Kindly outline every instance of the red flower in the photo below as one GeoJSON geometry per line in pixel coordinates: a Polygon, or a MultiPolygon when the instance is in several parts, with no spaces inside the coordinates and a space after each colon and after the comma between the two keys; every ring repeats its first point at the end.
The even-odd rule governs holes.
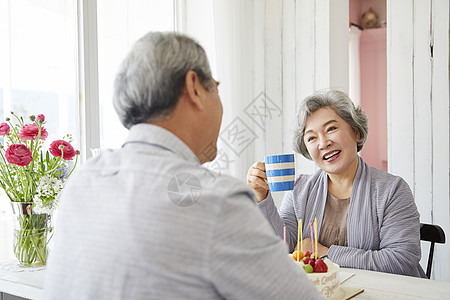
{"type": "MultiPolygon", "coordinates": [[[[37,137],[39,133],[39,128],[37,124],[35,123],[31,123],[33,124],[28,124],[24,125],[21,131],[18,136],[22,140],[20,141],[29,140],[35,140],[37,137]]],[[[44,127],[41,127],[41,135],[39,139],[44,140],[48,137],[48,133],[44,127]]]]}
{"type": "Polygon", "coordinates": [[[3,136],[9,133],[10,131],[10,126],[6,123],[4,122],[0,124],[0,135],[3,136]]]}
{"type": "Polygon", "coordinates": [[[44,122],[45,120],[45,116],[42,114],[38,114],[36,118],[36,121],[39,121],[44,122]]]}
{"type": "Polygon", "coordinates": [[[8,162],[19,166],[26,166],[33,160],[32,156],[32,152],[26,145],[20,144],[13,144],[8,147],[8,148],[5,153],[5,156],[8,162]]]}
{"type": "Polygon", "coordinates": [[[72,145],[66,141],[62,140],[56,140],[51,143],[49,150],[52,155],[56,157],[60,157],[62,156],[64,160],[72,160],[76,153],[72,145]]]}

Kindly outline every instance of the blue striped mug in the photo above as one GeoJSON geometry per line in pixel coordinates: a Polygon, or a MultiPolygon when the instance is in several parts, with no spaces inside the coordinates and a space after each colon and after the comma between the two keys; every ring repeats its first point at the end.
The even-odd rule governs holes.
{"type": "Polygon", "coordinates": [[[271,192],[275,192],[292,190],[294,186],[295,176],[295,171],[294,154],[280,154],[276,155],[268,155],[264,157],[265,162],[266,174],[268,181],[269,188],[271,192]]]}

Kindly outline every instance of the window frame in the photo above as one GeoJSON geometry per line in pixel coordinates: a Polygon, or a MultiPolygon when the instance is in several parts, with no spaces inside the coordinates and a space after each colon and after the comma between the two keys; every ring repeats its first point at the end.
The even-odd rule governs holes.
{"type": "MultiPolygon", "coordinates": [[[[80,124],[79,132],[80,142],[80,162],[83,163],[88,159],[92,157],[91,149],[95,149],[100,147],[101,130],[100,117],[99,85],[98,54],[98,30],[97,0],[77,0],[78,36],[78,76],[80,124]]],[[[185,11],[186,7],[186,0],[173,0],[174,27],[174,31],[178,32],[182,32],[186,21],[185,11]]]]}
{"type": "Polygon", "coordinates": [[[81,153],[81,164],[92,156],[90,149],[96,148],[100,147],[99,98],[98,73],[98,57],[97,14],[97,0],[77,0],[78,32],[78,64],[79,96],[80,126],[79,130],[81,153]]]}

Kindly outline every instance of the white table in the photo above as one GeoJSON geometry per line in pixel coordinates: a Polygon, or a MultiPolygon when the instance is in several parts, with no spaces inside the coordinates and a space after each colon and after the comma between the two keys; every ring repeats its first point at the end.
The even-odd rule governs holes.
{"type": "Polygon", "coordinates": [[[385,300],[394,299],[398,300],[407,299],[415,299],[419,300],[434,299],[450,299],[450,282],[445,282],[418,278],[391,274],[364,270],[341,268],[342,273],[343,272],[356,274],[341,284],[341,285],[356,288],[361,288],[365,291],[351,299],[376,299],[385,300]]]}
{"type": "Polygon", "coordinates": [[[45,269],[41,269],[36,271],[24,271],[20,272],[12,271],[6,271],[0,268],[0,300],[2,295],[6,299],[8,299],[8,295],[11,295],[27,299],[39,300],[43,298],[43,289],[44,281],[45,269]]]}
{"type": "MultiPolygon", "coordinates": [[[[364,292],[351,299],[375,299],[386,300],[395,299],[397,300],[410,299],[424,300],[429,299],[450,299],[450,283],[438,281],[384,273],[346,268],[341,268],[341,271],[347,273],[353,273],[354,275],[341,284],[353,288],[364,289],[364,292]]],[[[28,299],[34,299],[38,300],[43,298],[43,287],[45,270],[30,272],[16,272],[0,273],[0,292],[28,299]]]]}

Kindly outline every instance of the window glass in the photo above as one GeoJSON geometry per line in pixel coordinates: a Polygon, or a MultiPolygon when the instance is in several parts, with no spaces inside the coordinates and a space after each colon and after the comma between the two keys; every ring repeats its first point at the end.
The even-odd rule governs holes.
{"type": "Polygon", "coordinates": [[[77,52],[76,1],[72,0],[56,1],[38,1],[17,0],[9,2],[9,33],[1,35],[2,45],[7,45],[9,49],[6,54],[8,65],[3,70],[2,80],[0,84],[2,91],[1,111],[3,118],[10,116],[10,110],[27,118],[31,114],[37,115],[41,113],[45,115],[47,123],[45,127],[49,133],[49,141],[62,138],[65,134],[70,133],[74,136],[75,142],[74,146],[79,150],[78,125],[77,52]]]}
{"type": "Polygon", "coordinates": [[[99,90],[100,134],[100,148],[117,148],[121,146],[127,134],[127,130],[122,126],[112,105],[113,84],[116,73],[120,64],[135,41],[149,31],[174,31],[174,8],[173,1],[147,0],[98,0],[97,5],[97,10],[98,20],[97,24],[98,30],[98,56],[99,90]]]}

